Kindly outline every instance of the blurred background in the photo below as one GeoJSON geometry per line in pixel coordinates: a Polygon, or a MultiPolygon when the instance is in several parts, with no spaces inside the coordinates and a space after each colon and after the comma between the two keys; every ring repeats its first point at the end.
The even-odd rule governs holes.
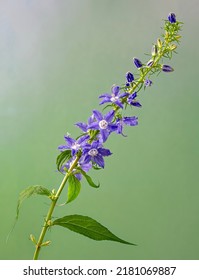
{"type": "MultiPolygon", "coordinates": [[[[171,62],[167,62],[176,70],[172,73],[162,73],[157,77],[153,76],[153,86],[142,92],[139,99],[144,107],[135,109],[131,113],[139,117],[139,126],[126,128],[125,132],[129,137],[114,135],[105,145],[113,152],[112,156],[106,159],[106,168],[102,171],[90,173],[95,181],[101,183],[100,189],[93,189],[84,182],[79,198],[67,206],[58,207],[54,213],[55,218],[70,214],[88,215],[106,226],[121,238],[139,245],[135,247],[107,241],[97,242],[59,227],[55,228],[48,232],[45,240],[52,240],[52,244],[41,251],[40,259],[199,259],[199,171],[199,127],[198,123],[199,113],[198,107],[199,99],[197,82],[199,61],[198,50],[198,1],[194,0],[161,1],[107,0],[33,0],[0,0],[0,164],[1,168],[0,183],[0,259],[31,259],[35,250],[29,239],[31,233],[38,237],[49,205],[48,198],[37,196],[26,200],[22,206],[18,223],[6,244],[6,238],[14,222],[18,195],[27,186],[38,184],[52,189],[58,187],[63,177],[57,172],[55,162],[58,153],[57,146],[64,143],[63,135],[69,132],[74,138],[80,134],[74,123],[87,120],[93,109],[98,109],[98,96],[105,92],[109,92],[112,84],[123,84],[127,70],[136,73],[132,61],[133,56],[146,61],[145,53],[149,53],[152,45],[161,34],[165,19],[170,12],[175,12],[179,20],[184,22],[181,44],[171,62]]],[[[60,203],[66,202],[66,189],[61,198],[60,203]]]]}

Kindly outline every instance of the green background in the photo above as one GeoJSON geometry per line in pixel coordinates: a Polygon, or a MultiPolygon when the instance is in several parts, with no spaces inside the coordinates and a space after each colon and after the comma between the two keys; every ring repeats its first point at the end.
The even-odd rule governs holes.
{"type": "MultiPolygon", "coordinates": [[[[102,183],[98,190],[89,187],[84,181],[81,193],[77,200],[64,207],[57,207],[54,217],[59,217],[69,214],[78,214],[87,215],[100,222],[121,238],[139,245],[135,247],[107,241],[96,242],[85,237],[58,227],[49,231],[46,239],[52,240],[51,246],[43,249],[40,258],[47,259],[199,259],[199,152],[198,67],[199,63],[198,48],[198,0],[179,1],[89,0],[24,0],[14,1],[0,0],[0,164],[1,168],[0,183],[0,259],[32,259],[34,248],[29,239],[30,232],[38,238],[49,203],[45,197],[33,197],[26,201],[22,206],[19,220],[7,244],[6,239],[14,221],[18,194],[29,185],[40,184],[51,189],[59,186],[62,176],[56,172],[55,159],[58,154],[57,146],[64,143],[63,136],[69,131],[75,138],[80,131],[73,124],[79,121],[86,121],[92,110],[98,108],[98,97],[101,93],[109,92],[113,83],[122,84],[127,71],[135,71],[132,61],[134,56],[146,61],[145,53],[150,52],[152,45],[160,35],[163,21],[171,11],[176,13],[178,19],[184,22],[182,43],[170,64],[175,68],[175,72],[154,77],[152,87],[142,92],[139,99],[144,107],[135,109],[130,113],[139,117],[139,126],[126,128],[127,138],[115,135],[106,143],[106,147],[111,149],[113,155],[106,159],[106,168],[102,171],[91,173],[95,181],[102,183]]],[[[60,201],[60,204],[66,200],[66,189],[60,201]]]]}

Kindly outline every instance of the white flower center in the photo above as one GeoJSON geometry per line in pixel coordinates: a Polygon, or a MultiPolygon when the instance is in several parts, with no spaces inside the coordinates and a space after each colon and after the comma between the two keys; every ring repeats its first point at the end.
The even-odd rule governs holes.
{"type": "Polygon", "coordinates": [[[107,129],[108,123],[106,120],[101,120],[99,123],[100,130],[101,129],[107,129]]]}
{"type": "Polygon", "coordinates": [[[114,95],[113,93],[112,96],[110,100],[112,101],[110,102],[116,102],[119,98],[119,97],[114,95]]]}
{"type": "Polygon", "coordinates": [[[98,150],[94,148],[92,149],[87,153],[91,156],[96,156],[98,154],[98,150]]]}
{"type": "Polygon", "coordinates": [[[76,141],[71,147],[72,149],[77,150],[81,147],[76,141]]]}

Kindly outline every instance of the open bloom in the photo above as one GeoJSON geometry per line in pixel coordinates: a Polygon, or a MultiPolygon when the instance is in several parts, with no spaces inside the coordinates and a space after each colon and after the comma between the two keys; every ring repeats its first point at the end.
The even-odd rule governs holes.
{"type": "Polygon", "coordinates": [[[130,94],[127,100],[127,102],[131,105],[135,106],[136,107],[141,107],[141,104],[136,100],[137,94],[135,91],[134,93],[130,94]]]}
{"type": "Polygon", "coordinates": [[[99,96],[99,98],[103,98],[104,99],[100,102],[100,106],[102,104],[111,102],[111,103],[115,104],[121,108],[123,108],[123,105],[120,99],[128,95],[126,94],[128,93],[120,93],[120,87],[118,86],[113,86],[111,90],[112,90],[112,94],[110,94],[106,93],[99,96]]]}
{"type": "Polygon", "coordinates": [[[95,117],[96,121],[89,125],[89,128],[92,129],[96,130],[100,130],[100,131],[102,138],[103,142],[105,142],[110,134],[112,132],[116,130],[117,129],[117,125],[112,123],[112,121],[114,117],[114,112],[113,110],[109,112],[104,116],[97,110],[93,110],[93,113],[95,117]]]}
{"type": "Polygon", "coordinates": [[[144,82],[144,85],[147,87],[152,85],[152,81],[150,79],[146,79],[144,82]]]}
{"type": "Polygon", "coordinates": [[[109,149],[104,149],[99,141],[95,141],[91,144],[88,144],[84,147],[82,156],[84,157],[83,163],[86,164],[90,162],[90,161],[97,164],[99,167],[104,168],[104,158],[102,157],[109,156],[112,154],[109,149]]]}
{"type": "Polygon", "coordinates": [[[76,153],[77,153],[79,149],[83,147],[86,143],[87,141],[90,137],[91,136],[87,135],[81,137],[76,140],[67,135],[68,136],[64,136],[65,140],[67,144],[65,145],[61,145],[57,148],[61,151],[67,150],[71,150],[71,153],[73,157],[76,153]]]}
{"type": "Polygon", "coordinates": [[[124,117],[120,119],[117,120],[116,123],[118,126],[117,131],[115,131],[119,134],[123,134],[121,135],[125,136],[123,133],[123,129],[124,125],[133,126],[139,125],[138,124],[138,117],[134,116],[130,117],[124,117]]]}
{"type": "MultiPolygon", "coordinates": [[[[77,164],[77,168],[80,167],[84,172],[88,173],[91,168],[92,168],[92,164],[90,163],[84,163],[81,158],[77,164]]],[[[60,171],[63,173],[65,173],[65,167],[68,170],[71,166],[73,163],[75,159],[74,157],[72,158],[61,167],[60,171]]],[[[72,171],[77,179],[80,181],[82,179],[82,175],[80,170],[76,169],[72,169],[74,170],[72,171]]]]}

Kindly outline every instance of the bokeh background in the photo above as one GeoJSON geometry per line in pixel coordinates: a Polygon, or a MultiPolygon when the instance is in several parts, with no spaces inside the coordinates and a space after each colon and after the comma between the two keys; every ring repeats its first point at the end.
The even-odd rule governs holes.
{"type": "MultiPolygon", "coordinates": [[[[159,75],[153,79],[153,86],[140,94],[141,109],[135,108],[131,114],[139,116],[139,126],[126,129],[127,138],[115,135],[105,144],[113,153],[112,157],[107,158],[105,170],[91,173],[95,181],[102,183],[98,190],[89,187],[84,181],[81,193],[77,200],[64,207],[56,207],[55,218],[70,214],[78,214],[87,215],[99,221],[117,235],[126,240],[137,243],[137,247],[129,246],[106,241],[97,242],[59,227],[50,230],[46,238],[52,240],[52,244],[41,252],[40,259],[199,259],[199,121],[198,68],[199,63],[198,46],[198,1],[194,0],[161,1],[157,0],[144,1],[126,0],[18,0],[0,0],[0,7],[0,189],[0,259],[32,259],[34,248],[29,239],[30,232],[38,237],[50,201],[43,197],[32,197],[23,203],[18,223],[6,244],[6,238],[14,222],[18,195],[26,186],[38,184],[51,188],[57,188],[63,177],[56,172],[55,160],[58,154],[57,146],[64,143],[63,137],[68,131],[75,138],[80,132],[73,124],[79,121],[86,121],[92,110],[98,108],[98,97],[101,93],[109,92],[112,84],[123,84],[126,71],[135,71],[132,62],[134,56],[146,61],[145,53],[150,52],[152,45],[161,34],[162,21],[171,11],[176,13],[178,19],[184,22],[182,41],[177,54],[170,63],[176,70],[172,73],[159,75]]],[[[60,202],[66,201],[66,189],[60,202]]]]}

